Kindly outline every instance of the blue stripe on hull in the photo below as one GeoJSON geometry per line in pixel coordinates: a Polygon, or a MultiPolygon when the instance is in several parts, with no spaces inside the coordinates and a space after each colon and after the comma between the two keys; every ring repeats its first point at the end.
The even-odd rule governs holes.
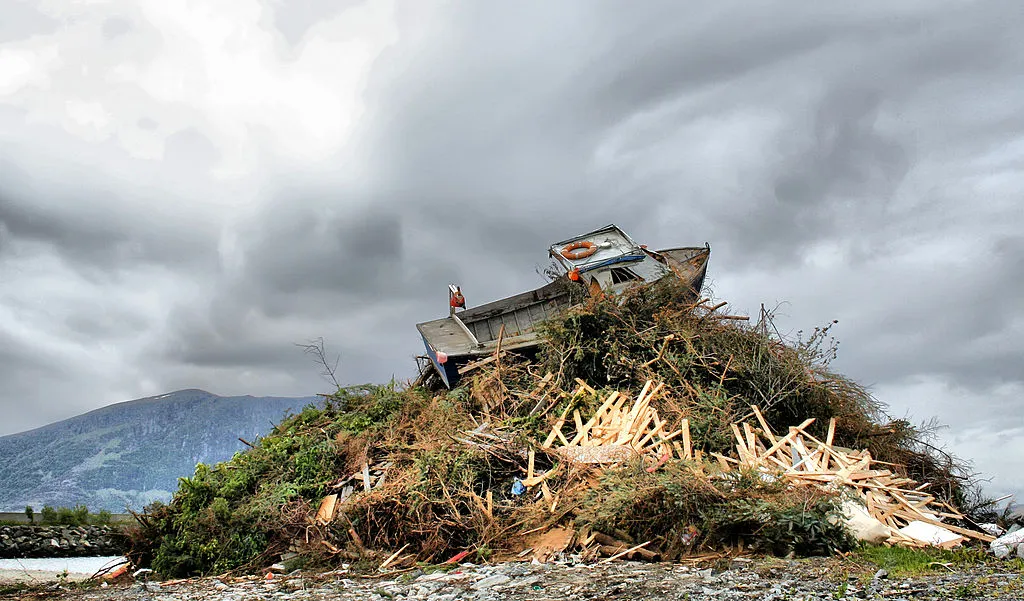
{"type": "Polygon", "coordinates": [[[428,356],[436,369],[447,388],[451,389],[459,382],[459,375],[458,370],[450,359],[443,365],[438,362],[437,356],[435,351],[427,341],[426,338],[421,336],[428,356]]]}

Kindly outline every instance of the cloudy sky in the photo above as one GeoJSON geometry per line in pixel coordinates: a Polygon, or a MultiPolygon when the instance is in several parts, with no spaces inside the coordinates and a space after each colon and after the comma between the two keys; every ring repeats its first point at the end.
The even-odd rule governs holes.
{"type": "Polygon", "coordinates": [[[894,416],[941,420],[944,445],[974,460],[995,491],[1024,491],[1024,210],[1019,207],[1024,181],[1024,10],[1018,1],[803,3],[720,1],[700,7],[668,1],[459,2],[324,0],[6,0],[0,4],[0,408],[4,435],[119,401],[195,386],[221,394],[312,394],[327,386],[295,344],[321,335],[340,357],[346,384],[411,376],[420,344],[413,323],[444,315],[447,283],[460,282],[472,306],[540,284],[547,244],[613,221],[652,247],[712,243],[710,287],[742,313],[779,305],[779,325],[791,334],[838,318],[839,370],[869,385],[894,416]]]}

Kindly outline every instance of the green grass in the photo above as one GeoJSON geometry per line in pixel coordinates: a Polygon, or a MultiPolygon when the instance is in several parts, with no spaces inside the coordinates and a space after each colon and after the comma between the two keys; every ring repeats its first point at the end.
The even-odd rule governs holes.
{"type": "Polygon", "coordinates": [[[857,555],[896,577],[920,575],[939,570],[962,567],[984,563],[987,559],[984,552],[972,549],[945,550],[937,549],[920,549],[878,546],[863,546],[857,555]]]}

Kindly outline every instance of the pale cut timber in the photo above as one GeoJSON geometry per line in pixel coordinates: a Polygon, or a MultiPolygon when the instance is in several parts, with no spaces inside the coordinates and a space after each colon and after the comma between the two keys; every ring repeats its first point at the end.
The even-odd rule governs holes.
{"type": "Polygon", "coordinates": [[[681,422],[681,430],[683,434],[683,449],[685,453],[685,459],[689,460],[693,459],[691,440],[691,435],[688,418],[683,418],[681,422]]]}
{"type": "Polygon", "coordinates": [[[327,524],[333,521],[338,499],[338,494],[332,494],[324,497],[316,514],[315,519],[318,523],[327,524]]]}
{"type": "Polygon", "coordinates": [[[571,406],[569,404],[558,419],[555,426],[553,428],[551,433],[542,446],[545,448],[549,448],[553,443],[565,422],[566,418],[571,406]]]}
{"type": "Polygon", "coordinates": [[[762,456],[768,456],[773,454],[785,445],[790,442],[790,440],[801,433],[804,427],[805,428],[815,421],[814,418],[809,418],[803,422],[800,426],[790,429],[790,433],[785,437],[779,440],[768,449],[762,456]]]}
{"type": "Polygon", "coordinates": [[[772,445],[776,442],[776,438],[760,410],[757,406],[752,405],[751,408],[766,437],[772,445]]]}
{"type": "Polygon", "coordinates": [[[604,403],[590,420],[584,425],[583,432],[578,432],[576,436],[566,445],[569,446],[577,444],[587,430],[595,425],[600,415],[611,406],[620,395],[617,391],[611,393],[604,403]]]}

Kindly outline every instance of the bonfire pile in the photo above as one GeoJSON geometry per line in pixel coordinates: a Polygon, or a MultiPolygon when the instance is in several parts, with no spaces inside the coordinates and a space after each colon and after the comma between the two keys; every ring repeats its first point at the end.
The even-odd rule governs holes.
{"type": "Polygon", "coordinates": [[[222,465],[197,470],[167,505],[151,509],[136,540],[132,560],[167,575],[246,569],[297,553],[313,562],[368,560],[379,569],[407,568],[419,561],[489,560],[524,553],[542,561],[559,552],[578,552],[582,558],[613,557],[678,560],[696,554],[747,550],[785,555],[821,555],[850,550],[855,544],[839,520],[852,503],[882,534],[869,539],[899,545],[951,545],[992,538],[953,507],[964,480],[956,462],[917,444],[915,429],[904,420],[891,420],[864,387],[827,369],[834,352],[827,327],[816,329],[806,341],[783,340],[765,310],[755,325],[718,311],[724,304],[689,303],[667,282],[609,298],[591,298],[558,316],[538,331],[541,347],[534,355],[503,350],[459,369],[463,384],[450,391],[424,376],[411,386],[382,385],[342,389],[281,423],[253,448],[222,465]]]}

